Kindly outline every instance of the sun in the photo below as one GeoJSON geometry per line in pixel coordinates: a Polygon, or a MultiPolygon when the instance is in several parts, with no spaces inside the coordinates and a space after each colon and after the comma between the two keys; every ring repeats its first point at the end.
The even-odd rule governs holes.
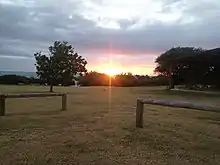
{"type": "Polygon", "coordinates": [[[121,73],[120,69],[117,68],[112,66],[112,67],[105,68],[103,71],[103,72],[111,77],[117,76],[116,75],[121,73]]]}

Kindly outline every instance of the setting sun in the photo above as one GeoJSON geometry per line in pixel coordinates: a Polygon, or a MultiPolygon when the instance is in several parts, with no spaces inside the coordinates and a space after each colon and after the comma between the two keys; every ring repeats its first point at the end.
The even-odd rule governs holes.
{"type": "Polygon", "coordinates": [[[105,68],[103,71],[104,73],[112,77],[116,75],[121,73],[120,69],[113,67],[108,67],[110,68],[105,68]]]}

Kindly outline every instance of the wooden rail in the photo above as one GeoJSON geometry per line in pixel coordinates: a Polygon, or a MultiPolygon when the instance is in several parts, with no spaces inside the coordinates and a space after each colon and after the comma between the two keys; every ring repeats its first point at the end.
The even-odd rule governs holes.
{"type": "Polygon", "coordinates": [[[214,112],[220,112],[220,107],[218,106],[210,105],[206,105],[198,104],[187,102],[174,101],[160,100],[151,100],[153,99],[145,100],[137,99],[136,114],[136,127],[141,128],[143,128],[143,118],[144,104],[158,105],[163,106],[174,107],[179,108],[183,108],[199,110],[214,112]]]}
{"type": "Polygon", "coordinates": [[[66,110],[67,108],[67,94],[63,93],[24,93],[22,94],[0,94],[0,116],[5,116],[5,110],[6,106],[5,101],[6,103],[6,98],[23,98],[40,97],[48,97],[61,96],[62,98],[62,110],[66,110]]]}

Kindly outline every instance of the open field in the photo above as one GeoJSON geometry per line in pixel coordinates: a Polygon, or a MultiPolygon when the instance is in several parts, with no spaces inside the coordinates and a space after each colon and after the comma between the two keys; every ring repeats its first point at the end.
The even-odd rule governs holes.
{"type": "MultiPolygon", "coordinates": [[[[154,106],[145,106],[144,121],[144,129],[135,129],[135,107],[137,98],[154,98],[174,100],[185,100],[194,102],[220,105],[220,95],[181,92],[175,91],[169,92],[160,87],[124,88],[115,87],[110,90],[106,87],[55,87],[55,91],[60,92],[68,92],[68,111],[60,111],[61,102],[59,97],[47,98],[13,99],[6,100],[6,117],[0,117],[0,164],[4,165],[19,164],[35,164],[39,165],[50,164],[102,164],[109,165],[120,164],[173,165],[216,165],[220,164],[220,113],[209,112],[154,106]]],[[[0,92],[43,92],[48,90],[48,87],[36,86],[0,86],[0,92]]]]}

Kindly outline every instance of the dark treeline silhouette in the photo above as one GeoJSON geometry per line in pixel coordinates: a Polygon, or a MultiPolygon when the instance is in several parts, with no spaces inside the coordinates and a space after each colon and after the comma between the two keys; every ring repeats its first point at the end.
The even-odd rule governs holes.
{"type": "Polygon", "coordinates": [[[167,77],[169,81],[169,89],[174,88],[174,85],[180,85],[178,84],[184,85],[188,88],[193,88],[197,86],[204,87],[211,87],[220,88],[220,81],[219,77],[220,69],[220,48],[213,49],[209,50],[204,50],[200,48],[188,47],[178,47],[170,49],[161,55],[156,59],[157,67],[155,68],[155,72],[167,77]]]}
{"type": "Polygon", "coordinates": [[[59,84],[66,85],[71,85],[73,82],[73,80],[77,74],[82,74],[87,72],[86,67],[87,61],[75,51],[73,47],[66,41],[55,41],[52,46],[49,46],[48,51],[49,49],[49,54],[44,54],[41,52],[36,52],[34,55],[36,60],[36,64],[35,64],[37,72],[36,71],[37,75],[41,81],[46,82],[49,86],[50,84],[50,92],[54,91],[53,90],[53,86],[59,84]]]}
{"type": "MultiPolygon", "coordinates": [[[[78,80],[78,85],[83,86],[110,86],[108,85],[125,87],[138,86],[153,86],[168,85],[168,82],[166,77],[162,76],[158,76],[152,77],[140,75],[133,75],[130,73],[126,73],[117,75],[114,77],[110,77],[107,75],[102,73],[94,72],[89,72],[84,75],[75,78],[73,79],[78,80]]],[[[30,77],[32,78],[16,75],[2,75],[4,76],[0,76],[0,84],[19,85],[23,84],[27,85],[34,84],[44,85],[48,85],[46,81],[44,81],[40,80],[42,79],[30,77]]],[[[75,83],[73,80],[70,84],[69,80],[68,82],[58,80],[53,82],[54,87],[55,86],[66,86],[75,85],[75,83]]]]}
{"type": "MultiPolygon", "coordinates": [[[[35,84],[40,85],[51,85],[45,80],[43,80],[39,78],[29,77],[17,75],[3,75],[1,76],[0,77],[0,84],[13,85],[20,85],[24,84],[25,85],[35,84]]],[[[57,79],[56,81],[53,81],[53,85],[56,86],[66,86],[75,85],[74,81],[68,81],[70,80],[66,81],[61,79],[57,79]]],[[[77,79],[76,77],[75,79],[77,79]]]]}
{"type": "Polygon", "coordinates": [[[150,77],[147,75],[133,75],[130,73],[124,73],[117,75],[113,77],[110,77],[106,74],[95,72],[90,72],[88,73],[87,73],[83,76],[79,77],[79,84],[82,86],[109,86],[107,85],[116,86],[126,87],[137,86],[152,86],[167,85],[168,83],[167,78],[164,76],[158,76],[150,77]]]}
{"type": "Polygon", "coordinates": [[[0,84],[16,85],[23,84],[29,85],[30,84],[41,84],[39,85],[46,83],[44,82],[43,82],[39,79],[38,78],[28,77],[16,75],[4,75],[0,76],[0,84]]]}

